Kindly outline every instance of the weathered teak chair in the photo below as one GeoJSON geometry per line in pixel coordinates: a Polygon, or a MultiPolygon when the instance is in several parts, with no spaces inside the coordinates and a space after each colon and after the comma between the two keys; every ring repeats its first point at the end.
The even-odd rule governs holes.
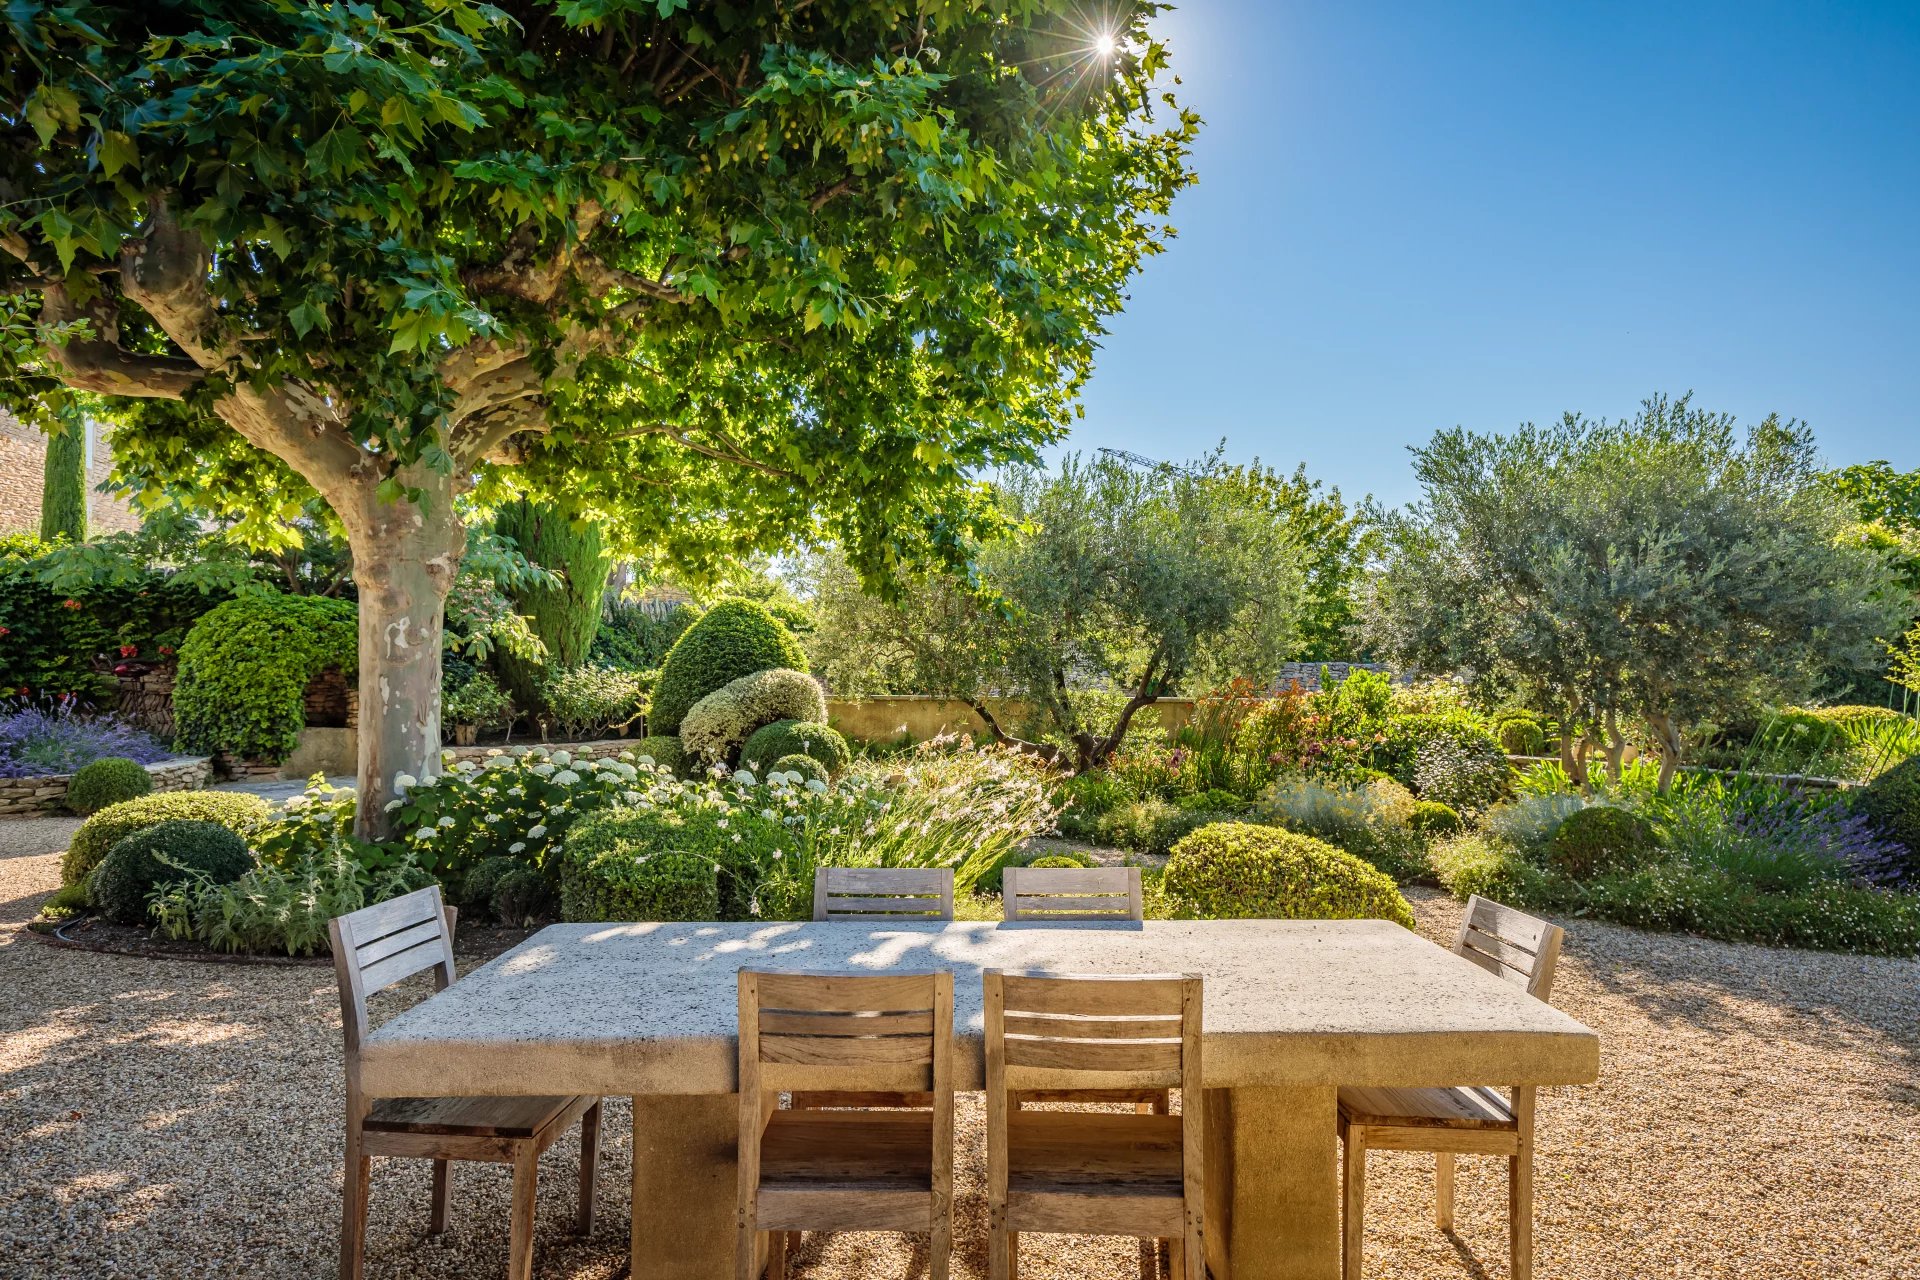
{"type": "Polygon", "coordinates": [[[951,921],[954,917],[954,877],[951,869],[821,867],[816,870],[812,919],[819,921],[918,923],[924,921],[951,921]]]}
{"type": "MultiPolygon", "coordinates": [[[[1514,1280],[1530,1280],[1532,1269],[1532,1175],[1535,1086],[1515,1086],[1507,1098],[1490,1088],[1340,1088],[1338,1097],[1339,1129],[1344,1146],[1343,1280],[1361,1280],[1368,1149],[1430,1151],[1436,1154],[1436,1222],[1444,1231],[1453,1229],[1455,1154],[1504,1155],[1509,1161],[1510,1273],[1514,1280]]],[[[1471,899],[1453,950],[1499,977],[1520,986],[1539,1000],[1547,1001],[1565,932],[1559,927],[1475,895],[1471,899]]]]}
{"type": "Polygon", "coordinates": [[[1196,975],[1032,976],[989,971],[984,975],[990,1280],[1013,1280],[1021,1232],[1118,1235],[1169,1242],[1173,1275],[1181,1280],[1203,1280],[1204,1108],[1201,1069],[1202,980],[1196,975]],[[1024,1110],[1012,1105],[1013,1093],[1060,1084],[1063,1072],[1078,1079],[1097,1074],[1139,1088],[1182,1089],[1182,1115],[1024,1110]]]}
{"type": "Polygon", "coordinates": [[[767,1280],[783,1280],[788,1234],[807,1230],[930,1232],[929,1280],[947,1280],[951,1244],[953,1105],[952,976],[951,972],[876,975],[742,972],[738,974],[739,1092],[737,1280],[757,1280],[764,1262],[767,1280]],[[780,1109],[780,1092],[823,1087],[848,1091],[918,1092],[930,1101],[925,1108],[882,1110],[780,1109]]]}
{"type": "MultiPolygon", "coordinates": [[[[1140,921],[1143,917],[1142,881],[1139,867],[1063,868],[1007,867],[1003,873],[1004,919],[1010,922],[1140,921]]],[[[1169,1091],[1165,1089],[1134,1089],[1130,1090],[1027,1090],[1014,1093],[1012,1104],[1016,1109],[1028,1103],[1132,1103],[1139,1111],[1170,1115],[1169,1091]]]]}
{"type": "Polygon", "coordinates": [[[1008,867],[1003,873],[1004,920],[1037,922],[1096,920],[1140,921],[1143,917],[1141,871],[1136,867],[1058,868],[1008,867]]]}
{"type": "Polygon", "coordinates": [[[600,1105],[598,1097],[496,1097],[367,1099],[360,1090],[359,1052],[368,1031],[367,997],[425,970],[432,969],[437,991],[455,980],[452,940],[455,914],[434,886],[333,919],[330,928],[344,1027],[347,1112],[344,1199],[340,1270],[342,1280],[361,1280],[372,1156],[412,1156],[434,1160],[430,1233],[445,1232],[451,1199],[451,1161],[476,1159],[513,1165],[508,1280],[527,1280],[531,1275],[538,1158],[576,1118],[582,1123],[577,1231],[589,1235],[593,1225],[600,1105]]]}

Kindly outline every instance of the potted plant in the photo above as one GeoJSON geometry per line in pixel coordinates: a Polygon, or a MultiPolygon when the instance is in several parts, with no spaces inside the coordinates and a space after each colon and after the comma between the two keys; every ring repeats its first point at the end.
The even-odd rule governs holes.
{"type": "Polygon", "coordinates": [[[502,723],[512,714],[512,701],[489,672],[481,671],[475,673],[445,697],[442,709],[443,722],[451,725],[455,745],[470,746],[476,742],[481,729],[502,723]]]}

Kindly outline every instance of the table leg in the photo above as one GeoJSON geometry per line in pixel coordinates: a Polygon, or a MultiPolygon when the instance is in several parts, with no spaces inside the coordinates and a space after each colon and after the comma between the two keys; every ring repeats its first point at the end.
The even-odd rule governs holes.
{"type": "Polygon", "coordinates": [[[1337,1090],[1327,1087],[1209,1089],[1207,1093],[1206,1250],[1208,1266],[1215,1280],[1335,1280],[1340,1271],[1336,1125],[1337,1090]]]}
{"type": "Polygon", "coordinates": [[[731,1280],[735,1270],[736,1157],[739,1111],[736,1095],[641,1095],[633,1098],[633,1137],[631,1275],[649,1280],[731,1280]]]}

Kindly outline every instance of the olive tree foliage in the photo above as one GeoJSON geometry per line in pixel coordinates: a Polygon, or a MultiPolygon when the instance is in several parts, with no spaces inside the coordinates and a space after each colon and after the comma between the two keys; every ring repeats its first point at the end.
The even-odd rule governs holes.
{"type": "Polygon", "coordinates": [[[1742,433],[1732,417],[1694,408],[1689,397],[1656,396],[1631,421],[1609,422],[1569,414],[1553,427],[1527,425],[1505,436],[1446,430],[1413,452],[1423,500],[1386,521],[1384,561],[1363,602],[1369,640],[1396,663],[1469,674],[1486,689],[1516,694],[1563,719],[1563,762],[1584,783],[1588,746],[1602,745],[1616,778],[1630,737],[1641,726],[1659,753],[1663,791],[1681,762],[1688,730],[1729,720],[1768,701],[1810,697],[1832,669],[1869,667],[1902,616],[1885,560],[1841,539],[1850,516],[1822,480],[1810,431],[1775,416],[1742,433]]]}
{"type": "Polygon", "coordinates": [[[1139,468],[1106,456],[1089,462],[1070,454],[1055,471],[1027,467],[1002,475],[998,490],[1010,531],[977,547],[971,580],[947,573],[924,576],[891,604],[863,590],[856,574],[829,552],[814,575],[812,657],[837,691],[887,689],[949,696],[967,702],[998,738],[1081,771],[1101,764],[1118,748],[1136,712],[1164,697],[1190,691],[1207,676],[1202,662],[1233,672],[1270,673],[1297,645],[1304,570],[1297,534],[1215,457],[1188,468],[1139,468]],[[1022,739],[987,700],[1015,696],[1030,705],[1049,742],[1022,739]],[[1103,700],[1075,697],[1088,689],[1122,694],[1118,713],[1102,715],[1103,700]]]}
{"type": "Polygon", "coordinates": [[[322,497],[347,534],[361,607],[361,832],[378,834],[398,776],[436,766],[442,609],[466,543],[462,523],[518,495],[603,524],[619,551],[700,572],[733,555],[831,536],[874,581],[920,559],[955,558],[993,512],[971,471],[1030,460],[1064,429],[1103,326],[1144,257],[1160,250],[1196,123],[1161,87],[1167,51],[1147,31],[1158,4],[1131,4],[1097,45],[1078,0],[537,0],[338,3],[190,0],[168,5],[21,0],[8,6],[0,143],[0,388],[17,409],[85,391],[117,407],[123,482],[165,488],[270,545],[306,496],[322,497]]]}

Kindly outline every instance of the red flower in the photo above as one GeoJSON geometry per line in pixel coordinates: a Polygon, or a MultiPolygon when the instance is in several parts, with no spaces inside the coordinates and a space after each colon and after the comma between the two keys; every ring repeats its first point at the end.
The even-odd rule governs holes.
{"type": "Polygon", "coordinates": [[[4,636],[10,633],[10,628],[4,626],[0,626],[0,636],[4,636]]]}
{"type": "Polygon", "coordinates": [[[159,653],[164,656],[169,656],[173,655],[175,651],[172,647],[163,645],[158,648],[159,653]]]}
{"type": "Polygon", "coordinates": [[[18,688],[18,695],[23,697],[30,695],[30,687],[26,685],[23,685],[18,688]]]}
{"type": "Polygon", "coordinates": [[[124,644],[119,647],[119,652],[121,657],[126,658],[132,657],[136,655],[138,651],[138,646],[130,644],[124,644]]]}
{"type": "Polygon", "coordinates": [[[81,602],[75,599],[69,598],[62,601],[62,607],[72,610],[79,610],[82,606],[81,602]]]}

